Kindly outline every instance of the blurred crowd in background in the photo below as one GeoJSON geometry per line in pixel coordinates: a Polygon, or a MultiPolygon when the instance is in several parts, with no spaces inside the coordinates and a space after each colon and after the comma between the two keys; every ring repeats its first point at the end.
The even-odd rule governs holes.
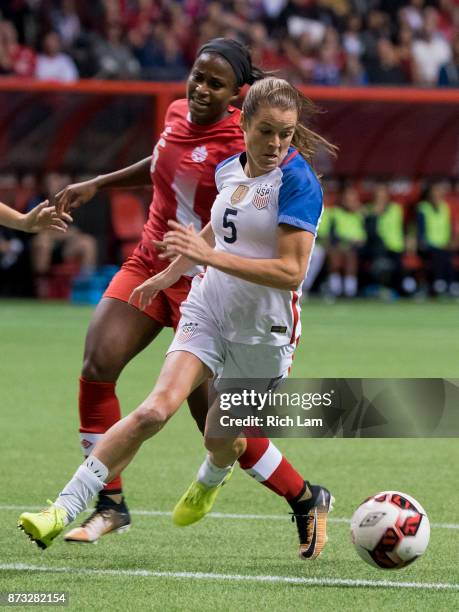
{"type": "MultiPolygon", "coordinates": [[[[404,296],[421,299],[430,296],[459,298],[459,189],[447,181],[432,181],[428,183],[340,182],[328,180],[324,184],[326,204],[304,290],[332,300],[339,297],[353,298],[359,296],[373,297],[391,300],[404,296]]],[[[91,303],[97,302],[111,275],[133,249],[140,236],[150,199],[150,191],[137,192],[101,192],[93,202],[75,211],[75,224],[66,235],[47,232],[34,236],[16,233],[0,227],[0,285],[3,295],[35,295],[42,298],[72,298],[91,303]]],[[[25,175],[18,181],[0,185],[0,198],[12,203],[17,210],[27,211],[71,182],[71,177],[50,172],[41,183],[32,175],[25,175]]]]}
{"type": "Polygon", "coordinates": [[[251,47],[255,63],[266,69],[271,69],[295,84],[340,85],[402,85],[459,87],[459,0],[105,0],[104,0],[1,0],[0,5],[0,74],[70,82],[83,78],[184,81],[199,47],[209,39],[220,36],[236,38],[251,47]]]}
{"type": "MultiPolygon", "coordinates": [[[[254,63],[298,85],[399,85],[459,87],[459,0],[220,0],[0,0],[0,75],[68,82],[82,78],[184,81],[199,47],[210,38],[224,36],[237,39],[251,47],[254,63]]],[[[318,293],[327,298],[373,296],[384,298],[442,296],[459,297],[459,186],[453,181],[394,180],[390,182],[333,180],[329,176],[324,182],[326,206],[305,286],[307,292],[318,293]]],[[[48,233],[30,237],[0,227],[0,294],[74,299],[95,304],[111,276],[139,239],[151,194],[147,191],[134,194],[98,193],[94,202],[76,212],[74,226],[64,237],[48,233]]],[[[51,173],[42,177],[27,173],[22,159],[21,166],[0,177],[0,199],[23,213],[79,177],[51,173]]]]}

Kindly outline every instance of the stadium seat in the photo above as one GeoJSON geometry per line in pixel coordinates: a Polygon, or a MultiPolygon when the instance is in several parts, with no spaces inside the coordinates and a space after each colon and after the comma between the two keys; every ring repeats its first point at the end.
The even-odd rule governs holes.
{"type": "Polygon", "coordinates": [[[116,239],[123,243],[128,242],[134,242],[139,240],[146,219],[144,206],[141,200],[134,195],[128,192],[113,192],[110,194],[111,214],[112,226],[116,239]]]}
{"type": "Polygon", "coordinates": [[[110,195],[111,217],[112,226],[115,240],[117,244],[117,251],[121,259],[124,260],[131,255],[140,239],[145,221],[145,209],[141,199],[129,192],[117,192],[113,191],[110,195]]]}
{"type": "Polygon", "coordinates": [[[48,275],[36,278],[36,294],[39,299],[46,299],[69,300],[71,293],[72,280],[78,275],[80,268],[79,261],[71,260],[67,262],[53,265],[48,275]]]}

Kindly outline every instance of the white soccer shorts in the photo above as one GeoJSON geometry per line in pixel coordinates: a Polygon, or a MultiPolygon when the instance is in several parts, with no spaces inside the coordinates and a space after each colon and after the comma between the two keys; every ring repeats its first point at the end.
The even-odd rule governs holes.
{"type": "MultiPolygon", "coordinates": [[[[186,302],[181,305],[182,315],[174,338],[166,354],[178,351],[184,351],[192,353],[204,363],[218,380],[225,379],[275,379],[287,376],[292,363],[295,346],[291,345],[277,346],[262,344],[251,345],[231,342],[223,338],[217,325],[200,306],[186,302]]],[[[222,385],[218,385],[220,391],[222,385]]]]}

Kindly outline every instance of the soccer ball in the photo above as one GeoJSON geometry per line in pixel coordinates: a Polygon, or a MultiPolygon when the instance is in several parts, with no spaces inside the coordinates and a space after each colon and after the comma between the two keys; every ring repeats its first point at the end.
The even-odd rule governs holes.
{"type": "Polygon", "coordinates": [[[424,553],[428,545],[430,536],[430,523],[425,511],[421,505],[413,498],[406,494],[394,491],[384,491],[368,498],[358,507],[351,519],[351,537],[356,550],[360,557],[369,564],[382,569],[399,569],[407,566],[424,553]]]}

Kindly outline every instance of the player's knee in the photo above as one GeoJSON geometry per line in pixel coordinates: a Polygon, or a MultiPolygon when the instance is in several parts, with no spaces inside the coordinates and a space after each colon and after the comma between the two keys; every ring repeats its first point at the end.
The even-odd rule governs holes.
{"type": "Polygon", "coordinates": [[[144,432],[147,437],[152,435],[161,430],[175,411],[176,407],[172,400],[165,393],[161,393],[149,397],[137,408],[133,414],[136,421],[137,428],[144,432]]]}
{"type": "Polygon", "coordinates": [[[236,439],[216,438],[205,435],[204,439],[204,443],[207,450],[212,453],[218,455],[219,453],[232,454],[238,457],[243,451],[243,444],[240,439],[236,439]]]}
{"type": "Polygon", "coordinates": [[[141,432],[145,438],[149,437],[160,431],[167,421],[166,415],[161,411],[150,406],[140,405],[133,414],[133,418],[135,419],[136,429],[141,432]]]}
{"type": "Polygon", "coordinates": [[[109,350],[104,350],[103,347],[99,347],[86,351],[83,362],[81,376],[87,380],[97,382],[116,382],[120,370],[113,361],[108,358],[111,354],[109,350]]]}

